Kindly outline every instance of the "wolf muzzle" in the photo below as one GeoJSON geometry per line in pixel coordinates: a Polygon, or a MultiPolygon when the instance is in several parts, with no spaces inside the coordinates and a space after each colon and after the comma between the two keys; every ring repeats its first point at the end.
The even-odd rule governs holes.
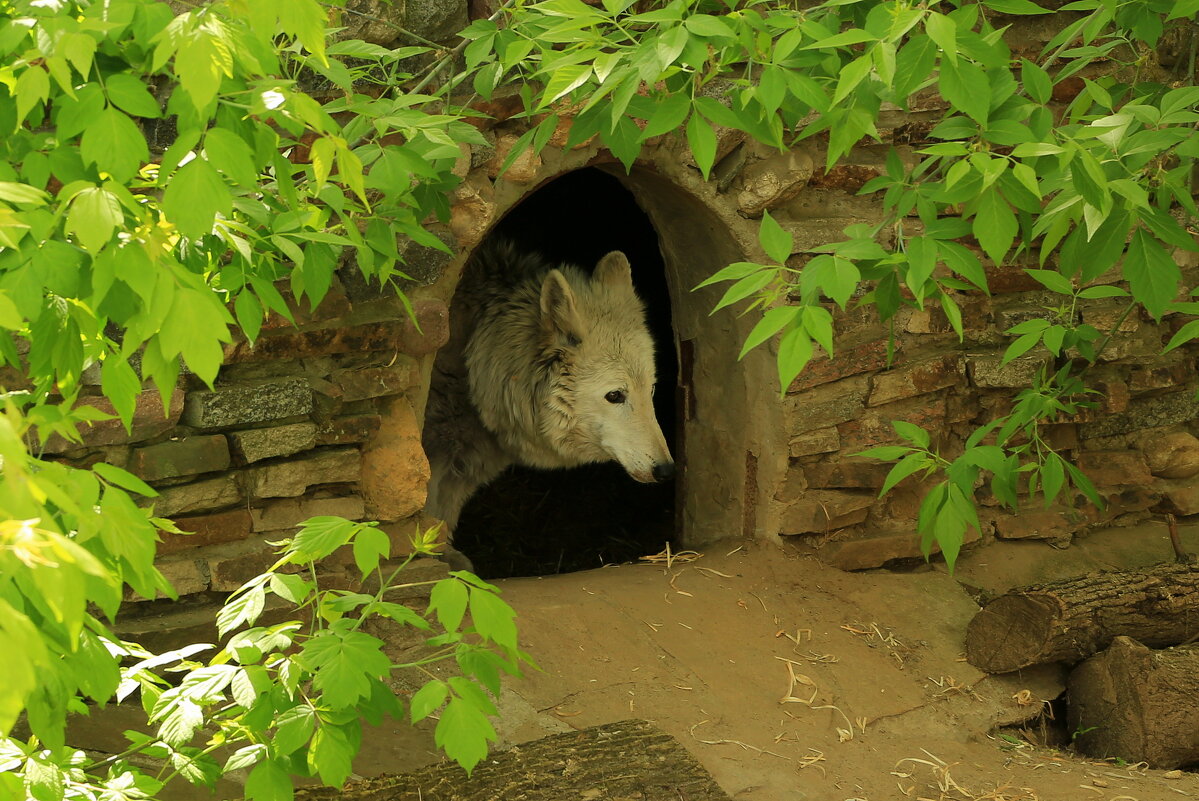
{"type": "Polygon", "coordinates": [[[664,481],[672,478],[675,474],[675,466],[673,462],[665,462],[663,463],[657,463],[653,465],[652,472],[653,479],[658,482],[664,481]]]}

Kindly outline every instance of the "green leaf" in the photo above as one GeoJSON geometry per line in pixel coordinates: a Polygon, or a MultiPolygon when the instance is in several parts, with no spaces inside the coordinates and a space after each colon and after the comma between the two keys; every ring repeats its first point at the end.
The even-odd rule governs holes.
{"type": "Polygon", "coordinates": [[[782,228],[771,216],[768,211],[764,211],[759,228],[759,241],[766,254],[778,264],[784,264],[792,253],[793,245],[793,235],[782,228]]]}
{"type": "Polygon", "coordinates": [[[1025,269],[1026,274],[1051,291],[1060,294],[1070,296],[1074,295],[1074,287],[1070,280],[1057,271],[1037,269],[1025,269]]]}
{"type": "Polygon", "coordinates": [[[692,114],[686,128],[686,138],[696,163],[706,181],[709,177],[710,172],[715,160],[717,141],[715,134],[710,124],[698,114],[692,114]]]}
{"type": "Polygon", "coordinates": [[[256,764],[268,756],[267,747],[263,744],[253,744],[237,749],[227,760],[222,770],[224,774],[232,771],[247,768],[256,764]]]}
{"type": "Polygon", "coordinates": [[[998,190],[992,190],[983,194],[976,211],[972,226],[974,235],[985,252],[996,265],[1002,265],[1005,257],[1011,247],[1018,229],[1017,220],[1012,210],[998,190]]]}
{"type": "Polygon", "coordinates": [[[43,191],[27,184],[7,181],[0,181],[0,199],[11,203],[37,205],[39,206],[46,205],[49,199],[49,195],[43,191]]]}
{"type": "Polygon", "coordinates": [[[489,741],[496,740],[496,735],[484,712],[461,698],[452,698],[443,712],[435,730],[435,744],[441,748],[470,774],[475,766],[487,755],[489,741]]]}
{"type": "Polygon", "coordinates": [[[720,282],[732,280],[739,280],[755,273],[766,270],[773,272],[775,268],[751,262],[736,262],[725,267],[695,286],[692,291],[720,282]]]}
{"type": "Polygon", "coordinates": [[[108,173],[117,182],[126,183],[135,175],[143,163],[149,161],[149,152],[144,135],[137,125],[124,113],[110,107],[99,114],[84,132],[80,142],[80,153],[85,163],[93,163],[101,170],[108,173]]]}
{"type": "Polygon", "coordinates": [[[811,339],[803,328],[796,326],[787,331],[780,342],[777,358],[777,366],[780,382],[780,391],[785,393],[795,379],[799,375],[810,360],[813,354],[813,349],[811,339]]]}
{"type": "Polygon", "coordinates": [[[708,37],[734,37],[735,33],[728,23],[722,19],[708,14],[698,14],[684,19],[684,25],[689,32],[699,36],[708,37]]]}
{"type": "Polygon", "coordinates": [[[795,321],[800,312],[800,308],[793,306],[778,306],[767,310],[748,336],[737,359],[743,359],[748,352],[776,334],[785,326],[795,321]]]}
{"type": "Polygon", "coordinates": [[[147,497],[158,497],[157,491],[132,474],[116,466],[103,462],[98,462],[92,466],[93,471],[107,481],[120,487],[147,497]]]}
{"type": "Polygon", "coordinates": [[[466,610],[469,598],[466,586],[462,583],[455,579],[445,579],[436,583],[431,591],[428,610],[436,613],[439,622],[447,632],[456,631],[460,626],[466,610]]]}
{"type": "Polygon", "coordinates": [[[984,4],[994,10],[1003,13],[1017,15],[1026,15],[1049,14],[1054,12],[1043,8],[1030,0],[983,0],[984,4]]]}
{"type": "Polygon", "coordinates": [[[514,623],[515,613],[512,608],[491,591],[471,587],[469,594],[469,608],[474,628],[479,635],[507,649],[514,650],[518,647],[516,627],[514,623]]]}
{"type": "Polygon", "coordinates": [[[143,81],[127,73],[118,73],[107,76],[104,82],[104,87],[110,101],[118,108],[132,115],[149,118],[157,118],[161,116],[161,109],[143,81]]]}
{"type": "Polygon", "coordinates": [[[301,703],[296,706],[279,714],[275,719],[275,732],[273,743],[276,754],[281,756],[291,754],[306,744],[315,730],[316,712],[308,703],[301,703]]]}
{"type": "Polygon", "coordinates": [[[262,612],[265,606],[265,590],[260,584],[231,596],[217,614],[216,619],[219,635],[223,636],[227,633],[243,623],[252,624],[262,612]]]}
{"type": "MultiPolygon", "coordinates": [[[[219,24],[211,25],[202,25],[192,35],[181,41],[175,56],[175,68],[180,84],[198,111],[204,111],[217,94],[223,76],[232,76],[233,58],[229,42],[224,39],[224,26],[219,24]]],[[[294,0],[293,7],[285,19],[293,19],[294,13],[306,4],[302,0],[294,0]]]]}
{"type": "Polygon", "coordinates": [[[857,58],[842,67],[840,71],[837,85],[833,99],[834,104],[841,103],[869,74],[873,66],[873,57],[871,53],[867,54],[857,58]]]}
{"type": "Polygon", "coordinates": [[[22,315],[17,307],[9,297],[6,290],[0,289],[0,328],[11,330],[16,330],[21,328],[24,324],[24,320],[22,315]]]}
{"type": "Polygon", "coordinates": [[[1041,340],[1043,335],[1043,330],[1020,335],[1006,350],[1001,361],[1001,366],[1005,365],[1026,353],[1038,344],[1041,340]]]}
{"type": "Polygon", "coordinates": [[[915,452],[909,454],[896,464],[889,472],[884,481],[878,497],[883,497],[895,486],[901,481],[920,470],[931,466],[931,462],[928,456],[922,452],[915,452]]]}
{"type": "Polygon", "coordinates": [[[49,75],[42,67],[34,65],[24,69],[16,80],[13,92],[16,98],[17,105],[16,124],[18,127],[37,105],[48,100],[50,87],[49,75]]]}
{"type": "Polygon", "coordinates": [[[737,281],[734,285],[729,288],[709,313],[714,313],[723,308],[747,298],[762,289],[774,279],[776,274],[774,270],[764,270],[737,281]]]}
{"type": "Polygon", "coordinates": [[[905,421],[895,420],[891,424],[901,438],[921,448],[926,449],[930,447],[930,436],[928,432],[919,426],[905,421]]]}
{"type": "Polygon", "coordinates": [[[335,633],[320,633],[304,643],[301,654],[304,664],[314,671],[314,687],[321,692],[324,702],[336,708],[354,707],[360,699],[370,696],[371,689],[368,677],[380,678],[388,673],[392,662],[382,653],[382,642],[376,638],[359,632],[351,631],[342,635],[335,633]]]}
{"type": "Polygon", "coordinates": [[[71,202],[66,222],[66,229],[76,237],[83,248],[94,254],[110,241],[114,232],[124,221],[124,213],[118,198],[112,192],[96,187],[82,189],[71,202]]]}
{"type": "Polygon", "coordinates": [[[925,21],[925,28],[928,35],[939,48],[943,57],[951,64],[957,65],[957,26],[953,19],[940,13],[930,11],[925,21]]]}
{"type": "MultiPolygon", "coordinates": [[[[207,131],[204,141],[204,148],[208,162],[222,172],[238,185],[248,188],[258,186],[258,172],[254,165],[250,147],[243,139],[227,129],[216,127],[207,131]]],[[[317,143],[329,141],[322,138],[317,143]]],[[[314,142],[313,154],[316,148],[314,142]]]]}
{"type": "Polygon", "coordinates": [[[651,137],[667,133],[676,130],[686,119],[691,107],[690,97],[685,93],[675,93],[666,96],[657,105],[652,115],[648,118],[647,123],[640,136],[642,141],[651,137]]]}
{"type": "Polygon", "coordinates": [[[293,540],[289,551],[293,554],[291,561],[304,564],[322,559],[349,542],[351,536],[360,525],[340,517],[330,516],[317,516],[303,522],[299,532],[293,540]]]}
{"type": "Polygon", "coordinates": [[[322,783],[327,786],[340,788],[351,773],[354,750],[344,733],[337,727],[326,724],[320,727],[313,736],[308,753],[308,767],[319,775],[322,783]]]}
{"type": "Polygon", "coordinates": [[[390,557],[391,541],[387,534],[375,526],[364,526],[358,530],[353,542],[353,555],[358,569],[365,577],[377,568],[381,559],[386,559],[390,557]]]}
{"type": "Polygon", "coordinates": [[[1041,104],[1046,104],[1052,96],[1052,82],[1047,72],[1036,64],[1026,59],[1021,59],[1021,80],[1025,90],[1031,99],[1041,104]]]}
{"type": "Polygon", "coordinates": [[[1184,324],[1174,335],[1164,349],[1163,353],[1168,352],[1178,347],[1199,337],[1199,319],[1193,319],[1184,324]]]}
{"type": "Polygon", "coordinates": [[[228,188],[218,173],[204,158],[196,157],[180,168],[171,179],[163,195],[162,205],[167,217],[183,235],[194,239],[211,232],[217,214],[228,216],[232,210],[232,198],[228,188]]]}
{"type": "Polygon", "coordinates": [[[289,772],[273,760],[257,763],[247,778],[244,791],[247,801],[293,801],[294,793],[289,772]]]}
{"type": "Polygon", "coordinates": [[[985,128],[987,124],[991,99],[991,89],[987,76],[980,67],[971,62],[963,60],[955,64],[942,61],[940,76],[938,82],[942,95],[956,108],[966,113],[980,125],[985,128]]]}
{"type": "Polygon", "coordinates": [[[442,680],[433,679],[424,684],[412,697],[409,702],[411,722],[415,723],[427,717],[442,706],[449,694],[448,687],[442,680]]]}
{"type": "Polygon", "coordinates": [[[554,68],[546,85],[544,94],[538,106],[543,108],[577,88],[587,81],[592,76],[592,66],[588,64],[569,64],[554,68]]]}
{"type": "Polygon", "coordinates": [[[1123,272],[1133,296],[1156,319],[1160,319],[1177,293],[1181,274],[1180,269],[1163,246],[1143,229],[1138,228],[1134,233],[1124,260],[1123,272]]]}

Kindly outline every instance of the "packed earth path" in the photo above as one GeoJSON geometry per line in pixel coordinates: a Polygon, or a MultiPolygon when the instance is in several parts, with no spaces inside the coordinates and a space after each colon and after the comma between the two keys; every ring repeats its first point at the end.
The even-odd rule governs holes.
{"type": "MultiPolygon", "coordinates": [[[[1167,801],[1199,797],[1199,774],[1082,758],[1069,753],[1062,723],[1045,702],[1062,694],[1065,671],[1054,665],[988,677],[965,662],[962,652],[965,627],[978,608],[976,594],[1095,570],[1140,566],[1165,560],[1170,551],[1164,524],[1096,532],[1061,552],[1041,542],[1000,543],[965,554],[952,577],[940,562],[897,571],[841,572],[793,549],[763,543],[721,542],[697,554],[685,552],[633,564],[553,576],[498,580],[506,599],[516,610],[523,644],[541,668],[506,682],[497,723],[501,748],[561,732],[634,718],[647,720],[680,741],[736,801],[1167,801]],[[1061,748],[1032,744],[1056,739],[1061,748]]],[[[389,721],[368,731],[354,769],[361,776],[409,771],[437,760],[429,725],[389,721]]],[[[79,721],[74,731],[100,750],[128,724],[109,713],[79,721]]],[[[240,798],[241,788],[224,781],[217,798],[240,798]]],[[[1189,549],[1199,544],[1199,528],[1182,530],[1189,549]]],[[[181,789],[180,798],[213,798],[181,789]]]]}

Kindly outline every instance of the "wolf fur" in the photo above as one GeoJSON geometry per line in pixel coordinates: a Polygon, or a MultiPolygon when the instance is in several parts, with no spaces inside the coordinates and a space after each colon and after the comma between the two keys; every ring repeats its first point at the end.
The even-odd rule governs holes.
{"type": "Polygon", "coordinates": [[[655,384],[654,345],[645,322],[645,309],[633,288],[629,263],[623,252],[610,252],[599,261],[592,275],[573,265],[553,265],[502,240],[482,246],[467,266],[451,308],[451,337],[435,362],[423,439],[432,469],[426,511],[445,522],[451,533],[469,496],[514,463],[539,468],[563,468],[615,460],[637,481],[650,483],[673,475],[673,459],[654,413],[652,398],[655,384]]]}

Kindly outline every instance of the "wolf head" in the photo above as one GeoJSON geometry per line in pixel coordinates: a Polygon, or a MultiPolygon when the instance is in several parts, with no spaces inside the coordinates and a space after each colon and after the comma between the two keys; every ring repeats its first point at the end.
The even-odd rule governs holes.
{"type": "Polygon", "coordinates": [[[543,431],[564,457],[578,459],[577,463],[615,460],[638,482],[662,481],[674,475],[674,463],[654,412],[653,399],[655,383],[654,344],[645,323],[644,306],[634,292],[629,262],[622,252],[611,252],[601,259],[591,277],[569,266],[548,271],[542,281],[540,295],[540,318],[543,352],[547,356],[549,400],[557,413],[542,418],[543,431]]]}

